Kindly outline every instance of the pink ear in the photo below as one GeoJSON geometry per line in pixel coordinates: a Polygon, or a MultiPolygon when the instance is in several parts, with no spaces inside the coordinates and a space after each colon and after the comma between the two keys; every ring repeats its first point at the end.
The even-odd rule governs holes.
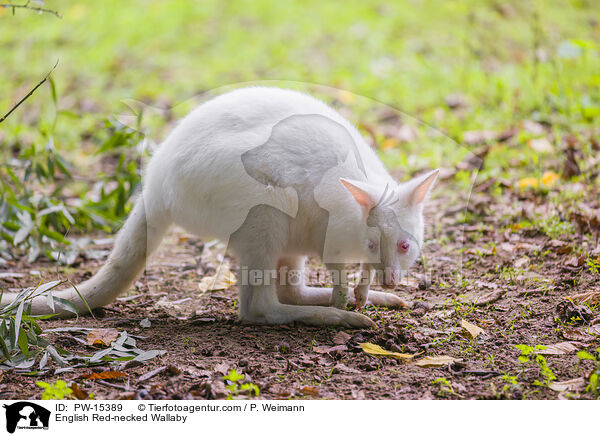
{"type": "Polygon", "coordinates": [[[414,206],[421,204],[425,199],[430,191],[439,173],[439,169],[437,169],[424,176],[422,180],[417,182],[417,185],[410,194],[409,203],[414,206]]]}
{"type": "Polygon", "coordinates": [[[350,181],[341,178],[340,181],[346,188],[351,194],[367,215],[376,204],[375,200],[371,197],[373,196],[367,192],[368,188],[363,183],[359,182],[350,181]],[[364,185],[360,187],[356,185],[364,185]]]}

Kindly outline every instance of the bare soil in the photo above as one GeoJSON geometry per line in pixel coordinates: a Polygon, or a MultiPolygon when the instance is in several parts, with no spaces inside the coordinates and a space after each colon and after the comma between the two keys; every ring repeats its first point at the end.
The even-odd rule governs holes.
{"type": "MultiPolygon", "coordinates": [[[[568,297],[587,292],[600,292],[599,276],[584,261],[598,257],[598,223],[593,217],[600,209],[598,192],[586,191],[578,211],[553,200],[558,190],[543,196],[507,187],[502,195],[488,193],[492,185],[477,187],[469,205],[469,217],[466,226],[459,216],[463,211],[445,206],[443,183],[429,209],[428,241],[422,259],[396,292],[410,304],[407,310],[368,307],[363,311],[379,325],[374,330],[354,330],[329,327],[243,325],[236,319],[237,288],[209,292],[199,297],[198,283],[203,276],[214,271],[211,248],[205,248],[203,242],[176,229],[172,231],[141,277],[126,296],[94,314],[77,319],[42,321],[43,327],[76,326],[124,329],[143,338],[137,342],[142,349],[164,349],[168,353],[135,367],[124,367],[127,378],[100,382],[78,378],[92,370],[84,368],[56,375],[30,377],[6,371],[0,383],[0,399],[40,399],[41,391],[35,381],[72,380],[99,399],[213,399],[227,396],[223,376],[233,367],[260,390],[259,399],[520,399],[593,398],[584,390],[594,362],[578,360],[576,350],[593,351],[600,343],[600,321],[597,303],[582,304],[568,297]],[[584,378],[569,391],[559,392],[544,375],[535,358],[525,363],[518,361],[521,352],[514,345],[550,345],[569,341],[577,349],[544,357],[557,382],[584,378]],[[561,220],[574,224],[573,230],[552,238],[537,225],[522,227],[523,219],[535,220],[561,213],[561,220]],[[419,355],[411,360],[367,355],[358,344],[368,342],[378,345],[386,350],[419,355]],[[420,367],[414,363],[425,356],[448,355],[461,360],[437,367],[420,367]],[[460,324],[463,319],[485,330],[473,340],[460,324]],[[160,367],[166,367],[153,377],[139,378],[160,367]],[[147,317],[152,326],[142,327],[140,322],[147,317]]],[[[23,272],[26,277],[1,279],[4,289],[35,285],[41,278],[30,273],[38,270],[45,280],[55,279],[57,273],[77,282],[90,276],[102,263],[81,258],[74,268],[58,267],[42,259],[33,264],[15,263],[7,265],[3,271],[23,272]]],[[[78,353],[94,352],[65,334],[49,336],[62,347],[78,353]]],[[[320,267],[316,260],[310,260],[311,269],[320,267]]],[[[108,365],[93,371],[108,370],[108,365]]]]}

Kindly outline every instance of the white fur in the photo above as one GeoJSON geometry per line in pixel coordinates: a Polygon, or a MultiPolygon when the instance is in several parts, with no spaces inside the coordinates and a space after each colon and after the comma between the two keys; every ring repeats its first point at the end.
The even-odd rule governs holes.
{"type": "MultiPolygon", "coordinates": [[[[200,106],[183,119],[162,144],[150,161],[145,176],[143,192],[117,239],[115,247],[107,262],[97,274],[78,288],[92,308],[107,304],[127,289],[143,268],[145,259],[157,246],[171,224],[178,225],[202,238],[218,238],[226,242],[238,257],[240,265],[250,268],[275,269],[284,265],[302,269],[305,255],[321,255],[329,268],[340,268],[343,262],[364,261],[363,273],[386,267],[395,271],[406,270],[419,254],[423,238],[422,200],[431,187],[436,173],[400,186],[392,179],[375,153],[353,126],[334,110],[319,100],[298,92],[274,88],[250,87],[224,94],[200,106]],[[285,162],[285,170],[275,175],[282,180],[300,180],[309,170],[322,173],[322,179],[317,186],[291,188],[282,184],[266,185],[248,173],[240,156],[266,143],[277,134],[294,149],[277,148],[264,163],[259,158],[257,171],[268,171],[273,162],[285,162]],[[393,196],[396,220],[388,223],[390,215],[365,212],[341,182],[341,177],[369,194],[375,205],[385,191],[393,196]],[[320,167],[322,158],[342,144],[352,143],[357,147],[360,158],[348,153],[344,161],[334,167],[320,167]],[[396,238],[409,234],[414,241],[408,254],[397,254],[396,238]],[[322,225],[323,210],[328,211],[329,220],[325,245],[313,229],[322,225]],[[377,240],[377,254],[369,251],[369,239],[377,240]],[[413,201],[417,189],[424,190],[417,201],[413,201]],[[358,160],[362,160],[366,174],[362,173],[358,160]]],[[[311,324],[340,324],[357,328],[374,325],[366,316],[342,310],[348,297],[346,286],[337,286],[332,290],[285,286],[276,289],[274,285],[244,286],[240,286],[240,317],[247,322],[280,323],[299,321],[311,324]],[[336,307],[315,307],[311,304],[328,305],[333,302],[336,307]]],[[[378,304],[401,305],[401,301],[393,295],[373,292],[363,285],[357,296],[359,304],[371,301],[378,304]]],[[[83,312],[87,309],[73,289],[66,289],[54,295],[71,300],[83,312]]],[[[35,299],[32,308],[33,313],[51,313],[43,297],[35,299]]]]}

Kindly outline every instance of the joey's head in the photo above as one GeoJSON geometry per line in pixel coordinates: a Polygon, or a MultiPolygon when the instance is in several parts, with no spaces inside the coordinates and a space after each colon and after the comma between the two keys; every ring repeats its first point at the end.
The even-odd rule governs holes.
{"type": "Polygon", "coordinates": [[[405,183],[390,185],[384,187],[367,182],[344,179],[339,179],[361,208],[365,226],[364,238],[362,250],[363,256],[377,273],[379,282],[386,288],[395,288],[399,283],[403,273],[411,267],[419,256],[423,245],[424,225],[423,209],[424,203],[437,177],[439,170],[435,170],[427,174],[415,178],[405,183]]]}

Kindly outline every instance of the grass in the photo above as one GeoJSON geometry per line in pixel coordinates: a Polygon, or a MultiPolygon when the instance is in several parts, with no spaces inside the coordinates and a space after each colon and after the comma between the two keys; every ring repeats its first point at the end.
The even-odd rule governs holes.
{"type": "MultiPolygon", "coordinates": [[[[59,58],[61,63],[53,76],[59,98],[58,114],[51,103],[49,86],[3,126],[6,142],[38,140],[51,131],[58,148],[72,150],[80,148],[82,134],[94,136],[98,120],[125,110],[121,100],[129,98],[157,105],[177,105],[196,94],[233,83],[271,79],[321,84],[342,88],[398,108],[460,141],[465,130],[504,129],[523,118],[551,122],[559,136],[590,124],[600,109],[597,45],[600,33],[592,21],[600,7],[592,1],[516,2],[479,1],[432,1],[416,6],[409,2],[353,1],[341,7],[333,2],[299,2],[241,1],[229,4],[218,1],[122,2],[108,0],[101,5],[69,1],[48,1],[46,6],[60,11],[64,19],[19,10],[13,18],[8,10],[2,10],[0,38],[4,75],[11,79],[0,83],[0,107],[6,107],[59,58]],[[467,108],[456,112],[448,109],[445,99],[456,93],[462,94],[467,108]]],[[[398,162],[400,154],[394,151],[383,155],[389,162],[398,162]]],[[[498,149],[499,159],[524,152],[519,148],[512,153],[498,149]]],[[[526,164],[534,157],[528,152],[520,157],[526,164]]]]}
{"type": "MultiPolygon", "coordinates": [[[[591,0],[515,1],[484,0],[424,1],[350,1],[345,3],[310,1],[128,1],[107,0],[92,3],[64,0],[47,0],[45,7],[59,11],[63,18],[21,10],[0,9],[0,116],[4,115],[59,61],[49,80],[0,125],[0,266],[27,257],[30,264],[42,256],[68,263],[86,249],[77,245],[77,236],[95,231],[113,232],[131,208],[131,198],[142,180],[142,163],[147,155],[136,150],[145,137],[159,142],[177,120],[198,102],[195,96],[220,92],[242,84],[271,84],[305,90],[341,108],[377,145],[382,160],[400,179],[424,168],[455,166],[476,154],[488,154],[476,182],[491,181],[493,198],[499,199],[526,177],[536,181],[536,186],[518,191],[524,200],[536,196],[572,211],[586,196],[586,191],[547,189],[541,183],[550,170],[564,176],[560,183],[598,184],[585,169],[599,151],[595,150],[600,112],[600,3],[591,0]],[[563,174],[564,148],[575,142],[583,174],[572,177],[563,174]],[[412,136],[408,142],[387,130],[382,118],[391,113],[397,126],[401,120],[412,136]],[[550,148],[538,151],[531,144],[540,139],[548,139],[550,148]],[[509,132],[509,138],[501,141],[497,135],[509,132]],[[123,113],[130,116],[125,127],[123,113]]],[[[49,357],[59,364],[88,367],[93,356],[55,348],[39,337],[42,331],[23,305],[5,309],[0,363],[8,368],[25,362],[24,372],[44,372],[49,357]],[[34,359],[45,355],[44,366],[34,359]]],[[[503,223],[509,231],[536,228],[552,239],[577,231],[569,215],[525,217],[508,210],[503,223]]],[[[469,198],[476,163],[453,173],[454,192],[446,192],[448,205],[469,198]]],[[[242,383],[243,374],[232,373],[225,379],[232,395],[258,395],[254,385],[242,383]]],[[[115,365],[142,353],[125,331],[119,338],[128,347],[127,356],[111,353],[100,360],[115,365]]],[[[511,285],[521,282],[522,269],[497,264],[496,272],[511,285]]],[[[453,298],[446,301],[459,318],[475,312],[476,306],[453,298]]],[[[551,371],[533,348],[529,353],[548,385],[551,371]]],[[[466,209],[458,221],[479,225],[483,214],[466,209]]],[[[486,260],[497,248],[483,245],[472,265],[486,260]]],[[[449,380],[434,380],[443,395],[454,394],[449,380]]],[[[586,269],[598,275],[599,260],[588,256],[586,269]]],[[[504,391],[518,385],[517,378],[506,374],[504,391]]],[[[598,371],[588,381],[598,395],[598,371]]],[[[517,316],[533,317],[529,306],[517,316]]],[[[464,278],[461,289],[473,285],[464,278]]],[[[441,233],[440,242],[452,238],[441,233]]],[[[483,235],[473,233],[474,242],[483,235]]]]}

